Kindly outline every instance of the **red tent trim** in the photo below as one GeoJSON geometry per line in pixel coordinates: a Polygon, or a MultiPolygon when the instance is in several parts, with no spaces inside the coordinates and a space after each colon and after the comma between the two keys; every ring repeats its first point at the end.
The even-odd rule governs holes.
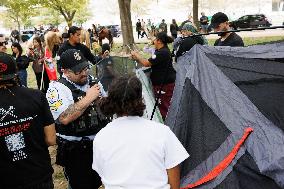
{"type": "Polygon", "coordinates": [[[196,187],[214,179],[228,167],[233,160],[237,154],[241,147],[244,143],[253,130],[254,129],[249,127],[247,128],[246,128],[242,137],[234,147],[230,153],[226,156],[224,160],[221,162],[206,175],[205,176],[194,183],[193,184],[189,184],[185,187],[181,188],[182,189],[188,189],[196,187]]]}

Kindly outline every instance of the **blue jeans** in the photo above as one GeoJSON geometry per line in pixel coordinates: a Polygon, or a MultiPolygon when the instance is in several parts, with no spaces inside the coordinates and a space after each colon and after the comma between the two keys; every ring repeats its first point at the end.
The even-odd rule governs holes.
{"type": "Polygon", "coordinates": [[[23,86],[27,87],[27,70],[25,69],[21,69],[23,70],[19,70],[18,73],[20,79],[21,85],[25,85],[23,86]]]}

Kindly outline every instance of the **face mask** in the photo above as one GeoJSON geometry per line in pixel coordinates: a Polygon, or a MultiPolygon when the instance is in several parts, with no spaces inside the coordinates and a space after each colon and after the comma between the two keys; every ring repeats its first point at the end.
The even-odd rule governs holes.
{"type": "MultiPolygon", "coordinates": [[[[218,36],[224,37],[224,35],[225,37],[227,33],[219,33],[218,36]]],[[[226,32],[224,31],[229,31],[225,28],[224,27],[221,31],[226,32]]]]}
{"type": "Polygon", "coordinates": [[[222,37],[226,35],[228,33],[220,33],[217,35],[222,37]]]}

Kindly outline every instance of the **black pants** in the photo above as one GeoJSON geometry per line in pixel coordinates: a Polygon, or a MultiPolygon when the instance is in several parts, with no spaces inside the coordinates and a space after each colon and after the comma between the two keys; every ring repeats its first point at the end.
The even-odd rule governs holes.
{"type": "Polygon", "coordinates": [[[49,179],[49,180],[42,183],[41,183],[27,189],[54,189],[54,185],[52,179],[49,179]]]}
{"type": "Polygon", "coordinates": [[[141,31],[139,31],[141,30],[137,31],[138,35],[138,40],[141,35],[141,31]]]}
{"type": "Polygon", "coordinates": [[[54,185],[53,182],[52,177],[50,177],[39,183],[31,186],[26,187],[24,186],[20,186],[13,189],[54,189],[54,185]]]}
{"type": "Polygon", "coordinates": [[[145,37],[143,36],[146,35],[144,36],[148,37],[145,31],[142,31],[141,38],[145,37]]]}
{"type": "Polygon", "coordinates": [[[72,189],[96,189],[100,187],[102,183],[100,178],[98,174],[93,170],[92,169],[93,153],[92,146],[92,142],[91,140],[89,141],[84,143],[80,142],[75,143],[72,147],[67,147],[69,148],[66,152],[67,159],[65,167],[65,172],[68,178],[67,178],[72,189]]]}
{"type": "MultiPolygon", "coordinates": [[[[43,76],[43,86],[42,90],[45,94],[46,93],[49,86],[49,82],[50,82],[47,74],[45,70],[43,76]]],[[[35,73],[36,77],[36,78],[38,89],[40,89],[41,83],[42,73],[35,73]]]]}

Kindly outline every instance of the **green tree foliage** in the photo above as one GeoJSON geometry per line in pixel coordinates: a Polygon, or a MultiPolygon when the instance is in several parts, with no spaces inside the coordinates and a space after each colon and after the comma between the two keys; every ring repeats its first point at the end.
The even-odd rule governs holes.
{"type": "Polygon", "coordinates": [[[29,0],[2,0],[1,3],[6,9],[3,14],[4,14],[2,18],[6,18],[9,23],[16,23],[19,31],[20,31],[22,25],[26,26],[30,26],[31,25],[30,18],[37,14],[37,11],[32,7],[34,6],[32,2],[29,0]]]}
{"type": "Polygon", "coordinates": [[[82,24],[89,20],[93,15],[92,14],[90,10],[91,9],[80,9],[82,10],[78,10],[78,11],[74,18],[74,22],[78,25],[82,26],[82,24]]]}
{"type": "Polygon", "coordinates": [[[68,26],[72,26],[73,20],[77,12],[82,11],[86,9],[88,4],[89,4],[89,0],[79,0],[81,1],[75,0],[33,0],[38,2],[36,3],[44,7],[53,9],[59,12],[64,18],[67,23],[68,26]]]}
{"type": "Polygon", "coordinates": [[[51,24],[55,26],[57,26],[61,24],[61,23],[65,21],[64,20],[63,16],[57,11],[53,9],[47,8],[41,8],[40,11],[40,15],[38,19],[38,23],[36,24],[42,24],[46,25],[51,24]]]}

